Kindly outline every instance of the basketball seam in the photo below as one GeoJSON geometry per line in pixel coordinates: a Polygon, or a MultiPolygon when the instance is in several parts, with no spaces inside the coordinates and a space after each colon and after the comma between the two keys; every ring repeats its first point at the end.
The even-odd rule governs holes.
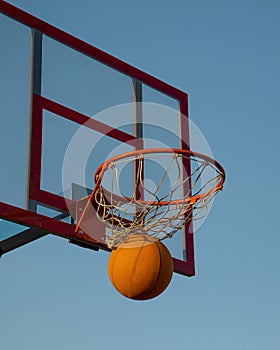
{"type": "Polygon", "coordinates": [[[116,285],[114,279],[114,269],[116,261],[117,258],[120,252],[119,248],[118,250],[117,248],[115,259],[114,257],[114,262],[113,262],[111,270],[112,282],[113,285],[117,290],[116,285]]]}
{"type": "Polygon", "coordinates": [[[139,256],[141,253],[143,249],[144,245],[143,244],[141,248],[138,252],[135,260],[133,264],[133,267],[132,272],[130,278],[129,285],[129,289],[128,294],[130,299],[131,297],[132,281],[132,279],[134,275],[135,269],[136,271],[137,262],[139,258],[139,256]]]}
{"type": "Polygon", "coordinates": [[[159,246],[158,242],[156,242],[156,245],[157,251],[159,255],[159,262],[157,274],[156,278],[154,280],[153,286],[151,287],[147,293],[147,295],[145,295],[145,298],[149,298],[149,295],[153,292],[158,281],[161,270],[162,260],[161,252],[159,246]]]}
{"type": "Polygon", "coordinates": [[[150,296],[153,292],[156,285],[158,281],[159,275],[161,271],[162,259],[160,252],[160,248],[158,244],[158,242],[155,242],[156,247],[159,257],[159,261],[157,274],[155,279],[154,280],[153,285],[144,293],[143,293],[140,295],[138,300],[142,300],[149,299],[149,294],[150,296]]]}

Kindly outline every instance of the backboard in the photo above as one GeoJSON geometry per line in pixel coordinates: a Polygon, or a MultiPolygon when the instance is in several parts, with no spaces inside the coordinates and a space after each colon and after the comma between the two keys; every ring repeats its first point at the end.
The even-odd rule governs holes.
{"type": "MultiPolygon", "coordinates": [[[[90,192],[94,186],[93,177],[96,168],[107,159],[118,154],[139,149],[162,147],[189,149],[188,97],[186,93],[35,17],[1,0],[0,5],[0,43],[2,50],[0,58],[1,79],[0,83],[1,99],[1,156],[0,249],[3,254],[50,233],[67,239],[72,243],[95,250],[110,250],[105,242],[106,227],[92,214],[82,232],[75,232],[75,224],[90,192]]],[[[171,239],[164,241],[173,256],[175,272],[188,276],[194,276],[194,255],[193,226],[191,221],[171,239]]],[[[149,181],[161,165],[152,162],[145,169],[145,179],[149,181]]],[[[133,169],[127,168],[124,172],[124,184],[128,189],[133,183],[133,169]]]]}

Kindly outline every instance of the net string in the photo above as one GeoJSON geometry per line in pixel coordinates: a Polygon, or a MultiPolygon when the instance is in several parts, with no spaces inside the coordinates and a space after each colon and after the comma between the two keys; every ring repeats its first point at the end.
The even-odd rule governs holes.
{"type": "MultiPolygon", "coordinates": [[[[207,189],[210,185],[214,187],[220,179],[219,171],[210,163],[204,160],[193,159],[196,166],[189,175],[183,178],[182,167],[183,158],[189,159],[192,157],[179,154],[172,154],[169,162],[155,189],[153,191],[145,185],[143,177],[143,170],[144,156],[140,155],[122,159],[111,164],[106,171],[111,171],[111,186],[109,191],[103,187],[102,182],[98,190],[95,195],[95,201],[97,205],[97,214],[100,220],[104,222],[108,228],[108,233],[106,239],[109,248],[115,247],[119,244],[132,233],[146,233],[160,240],[171,237],[184,226],[185,223],[192,219],[197,220],[205,218],[208,214],[208,208],[217,191],[210,192],[208,196],[200,198],[193,203],[188,203],[189,196],[194,196],[207,189]],[[124,192],[120,184],[120,171],[119,169],[122,165],[131,163],[136,164],[138,161],[137,172],[135,175],[136,180],[132,192],[132,196],[128,197],[124,192]],[[169,192],[161,196],[159,194],[161,188],[172,166],[177,169],[177,174],[170,187],[169,192]],[[199,186],[199,182],[209,166],[216,174],[199,186]],[[137,198],[137,191],[140,187],[144,194],[152,196],[148,202],[137,198]],[[175,193],[184,188],[183,198],[187,201],[177,204],[176,203],[175,193]],[[167,203],[164,206],[161,202],[167,203]]],[[[159,154],[158,157],[166,157],[166,155],[159,154]]]]}

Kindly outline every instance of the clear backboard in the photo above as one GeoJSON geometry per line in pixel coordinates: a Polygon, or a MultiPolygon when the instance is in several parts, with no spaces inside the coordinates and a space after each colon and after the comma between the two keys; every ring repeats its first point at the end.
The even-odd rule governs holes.
{"type": "MultiPolygon", "coordinates": [[[[1,255],[50,233],[65,238],[72,243],[95,250],[110,250],[105,242],[106,226],[93,214],[88,217],[82,232],[75,232],[76,223],[94,184],[93,176],[98,166],[110,157],[137,149],[166,147],[186,150],[190,148],[189,136],[188,95],[172,86],[25,12],[1,0],[0,5],[0,36],[1,54],[0,58],[1,136],[0,235],[1,255]]],[[[194,256],[193,225],[190,221],[170,239],[164,241],[173,256],[175,272],[188,276],[194,276],[194,256]]],[[[144,179],[152,182],[162,164],[151,161],[145,168],[144,179]]],[[[128,168],[124,169],[123,183],[129,189],[134,183],[133,169],[128,168]]]]}

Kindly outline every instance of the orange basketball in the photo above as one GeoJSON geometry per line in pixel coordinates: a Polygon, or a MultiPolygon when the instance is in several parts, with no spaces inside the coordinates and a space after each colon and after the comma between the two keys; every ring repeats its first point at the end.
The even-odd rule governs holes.
{"type": "Polygon", "coordinates": [[[123,243],[111,252],[108,263],[108,275],[113,285],[120,293],[126,297],[137,300],[147,300],[155,297],[162,293],[167,287],[171,280],[173,272],[173,260],[167,248],[159,241],[145,234],[139,235],[132,235],[123,243]]]}

